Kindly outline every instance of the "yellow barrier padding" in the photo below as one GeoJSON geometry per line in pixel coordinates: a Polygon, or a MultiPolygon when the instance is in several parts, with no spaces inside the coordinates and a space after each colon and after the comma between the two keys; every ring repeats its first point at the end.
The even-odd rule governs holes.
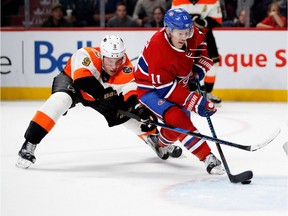
{"type": "MultiPolygon", "coordinates": [[[[212,91],[214,95],[221,98],[224,101],[242,101],[265,102],[288,102],[288,90],[268,90],[262,89],[264,90],[254,89],[238,89],[240,90],[232,89],[216,89],[212,91]]],[[[16,87],[1,87],[1,100],[46,100],[51,94],[51,88],[27,87],[20,88],[16,87]]]]}
{"type": "Polygon", "coordinates": [[[219,97],[224,101],[239,101],[268,102],[287,102],[288,100],[288,90],[269,90],[265,89],[261,90],[257,89],[238,89],[240,90],[234,89],[217,89],[213,90],[213,95],[219,97]]]}
{"type": "Polygon", "coordinates": [[[1,100],[44,100],[48,99],[51,94],[51,88],[39,87],[1,87],[1,100]]]}

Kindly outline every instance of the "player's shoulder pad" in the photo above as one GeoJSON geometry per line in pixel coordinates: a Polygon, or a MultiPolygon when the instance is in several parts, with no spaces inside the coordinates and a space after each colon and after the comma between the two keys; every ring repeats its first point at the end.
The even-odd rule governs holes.
{"type": "Polygon", "coordinates": [[[84,55],[83,62],[82,60],[82,65],[83,65],[87,67],[92,63],[90,62],[94,62],[94,65],[96,61],[97,62],[101,61],[101,57],[100,50],[96,48],[90,47],[84,47],[83,49],[82,47],[82,52],[84,55]]]}

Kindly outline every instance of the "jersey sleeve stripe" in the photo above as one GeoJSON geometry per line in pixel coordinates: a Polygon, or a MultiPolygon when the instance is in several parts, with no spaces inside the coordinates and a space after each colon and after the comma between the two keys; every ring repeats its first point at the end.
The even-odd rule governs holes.
{"type": "Polygon", "coordinates": [[[138,68],[140,69],[141,73],[147,76],[149,76],[148,73],[148,65],[143,56],[142,55],[139,59],[138,64],[138,68]]]}
{"type": "Polygon", "coordinates": [[[165,96],[163,97],[167,99],[172,93],[176,87],[177,83],[178,82],[171,82],[173,83],[169,83],[169,86],[165,85],[167,86],[165,87],[170,87],[169,91],[168,88],[166,90],[167,92],[165,96]]]}
{"type": "Polygon", "coordinates": [[[141,84],[137,83],[137,86],[142,89],[150,89],[148,90],[154,89],[154,86],[150,85],[141,84]]]}

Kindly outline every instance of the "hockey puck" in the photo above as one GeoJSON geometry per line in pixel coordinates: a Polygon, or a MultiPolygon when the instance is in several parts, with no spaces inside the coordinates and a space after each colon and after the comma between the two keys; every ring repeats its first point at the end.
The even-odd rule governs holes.
{"type": "Polygon", "coordinates": [[[250,184],[251,182],[251,180],[248,180],[241,182],[241,184],[250,184]]]}

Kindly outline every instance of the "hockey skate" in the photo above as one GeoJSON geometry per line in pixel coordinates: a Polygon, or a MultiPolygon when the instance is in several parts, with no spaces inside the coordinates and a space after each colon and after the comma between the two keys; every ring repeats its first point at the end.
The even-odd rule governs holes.
{"type": "Polygon", "coordinates": [[[34,152],[36,148],[36,144],[33,144],[27,141],[25,141],[20,150],[18,154],[19,156],[18,161],[17,159],[16,165],[17,167],[26,169],[30,167],[32,163],[35,163],[36,159],[35,155],[34,157],[34,152]]]}
{"type": "Polygon", "coordinates": [[[160,135],[152,134],[154,135],[149,135],[147,138],[147,144],[156,152],[157,156],[163,160],[165,160],[169,158],[169,156],[176,158],[179,158],[182,154],[182,150],[179,146],[171,145],[173,144],[166,146],[168,147],[160,147],[158,143],[158,136],[160,135]]]}
{"type": "Polygon", "coordinates": [[[210,153],[205,159],[204,161],[206,168],[206,169],[209,174],[215,174],[220,175],[224,174],[225,171],[224,170],[221,164],[221,161],[217,159],[214,155],[215,154],[210,153]]]}
{"type": "Polygon", "coordinates": [[[221,103],[221,99],[215,96],[211,93],[206,93],[205,96],[206,94],[205,98],[206,96],[207,100],[209,100],[214,103],[217,104],[221,103]]]}

